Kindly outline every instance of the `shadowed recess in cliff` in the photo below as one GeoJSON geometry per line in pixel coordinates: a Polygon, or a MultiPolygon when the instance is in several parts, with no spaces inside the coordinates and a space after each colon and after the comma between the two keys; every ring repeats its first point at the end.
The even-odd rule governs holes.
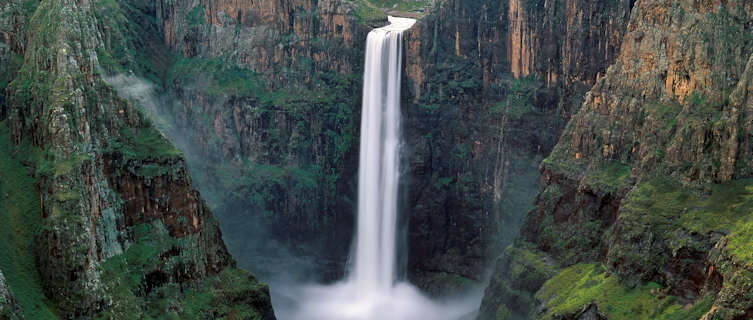
{"type": "Polygon", "coordinates": [[[398,191],[401,139],[400,95],[403,39],[402,32],[415,24],[414,19],[390,17],[390,25],[373,30],[368,36],[365,62],[359,179],[357,238],[354,243],[353,264],[348,277],[342,282],[329,286],[311,286],[281,291],[290,298],[294,306],[278,306],[280,318],[301,319],[371,320],[376,319],[458,319],[472,312],[476,306],[472,300],[466,300],[439,304],[428,299],[417,289],[408,283],[398,280],[397,250],[405,246],[398,245],[398,191]]]}

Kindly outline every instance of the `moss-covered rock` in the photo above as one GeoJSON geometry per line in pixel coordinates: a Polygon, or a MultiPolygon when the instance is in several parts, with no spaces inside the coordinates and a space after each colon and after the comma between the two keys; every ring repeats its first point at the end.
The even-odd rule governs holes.
{"type": "Polygon", "coordinates": [[[0,271],[0,318],[5,319],[12,320],[19,319],[23,319],[23,313],[15,298],[6,283],[6,281],[2,273],[0,271]]]}
{"type": "MultiPolygon", "coordinates": [[[[581,262],[605,263],[607,270],[602,280],[582,276],[581,272],[563,271],[562,284],[576,282],[575,278],[594,283],[614,282],[615,288],[623,287],[634,294],[653,281],[661,292],[673,296],[683,305],[704,301],[690,318],[744,318],[751,314],[749,298],[736,289],[747,288],[745,273],[750,269],[745,247],[749,242],[750,185],[751,138],[746,134],[752,114],[749,101],[752,39],[749,25],[753,12],[745,1],[695,3],[643,0],[634,2],[628,30],[618,58],[587,94],[581,108],[570,121],[552,153],[542,164],[545,186],[538,198],[537,208],[527,216],[522,231],[523,238],[565,265],[581,262]],[[564,274],[575,276],[566,280],[564,274]]],[[[624,308],[612,302],[577,298],[592,288],[590,284],[579,287],[558,287],[550,283],[540,292],[550,292],[539,297],[542,306],[552,305],[538,314],[550,317],[578,318],[583,311],[597,310],[609,318],[660,318],[660,311],[648,316],[642,313],[653,309],[648,305],[624,308]],[[559,307],[569,310],[560,314],[546,314],[559,307]],[[622,314],[608,314],[615,310],[625,310],[622,314]],[[571,294],[557,296],[560,290],[571,294]]]]}
{"type": "Polygon", "coordinates": [[[508,317],[510,319],[522,318],[528,314],[534,301],[533,293],[558,272],[559,264],[544,253],[536,249],[533,244],[522,242],[518,242],[508,247],[503,255],[498,258],[493,276],[486,290],[479,315],[479,319],[495,319],[508,317]]]}
{"type": "Polygon", "coordinates": [[[750,267],[747,252],[750,245],[750,231],[746,224],[750,219],[753,202],[753,190],[750,179],[733,181],[713,186],[711,190],[696,189],[684,186],[670,178],[656,177],[640,183],[629,193],[624,201],[610,239],[608,260],[623,278],[638,280],[661,279],[678,290],[676,294],[692,297],[698,294],[704,285],[706,268],[698,262],[705,260],[708,253],[724,234],[728,245],[726,249],[732,259],[744,266],[750,267]]]}
{"type": "Polygon", "coordinates": [[[685,305],[678,303],[677,299],[666,294],[658,284],[654,283],[641,284],[633,288],[627,287],[621,283],[617,276],[609,274],[604,266],[598,263],[574,265],[563,270],[544,284],[535,296],[538,305],[531,318],[540,319],[578,319],[594,305],[604,315],[603,319],[698,319],[706,313],[712,304],[711,296],[704,297],[694,304],[685,305]]]}

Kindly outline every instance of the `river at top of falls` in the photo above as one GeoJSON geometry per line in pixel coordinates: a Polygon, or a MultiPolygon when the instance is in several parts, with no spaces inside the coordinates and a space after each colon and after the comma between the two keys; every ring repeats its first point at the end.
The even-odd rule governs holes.
{"type": "Polygon", "coordinates": [[[373,30],[368,34],[365,60],[359,172],[358,217],[352,267],[344,281],[328,286],[314,285],[295,288],[290,295],[295,302],[292,307],[276,311],[281,319],[322,320],[401,320],[416,319],[439,320],[455,320],[472,313],[477,305],[471,300],[438,303],[429,299],[408,282],[397,281],[396,273],[398,214],[397,210],[401,136],[400,93],[403,47],[402,33],[415,23],[415,19],[389,17],[390,25],[373,30]]]}

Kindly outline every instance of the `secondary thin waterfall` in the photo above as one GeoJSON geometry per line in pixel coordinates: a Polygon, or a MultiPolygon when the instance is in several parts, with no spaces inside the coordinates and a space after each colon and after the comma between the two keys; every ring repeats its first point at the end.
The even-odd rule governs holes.
{"type": "Polygon", "coordinates": [[[400,90],[403,46],[402,33],[416,22],[412,19],[390,17],[391,25],[371,31],[367,38],[364,78],[361,131],[361,142],[359,172],[358,217],[355,261],[352,273],[357,286],[366,293],[385,292],[391,288],[395,281],[397,212],[397,197],[399,173],[400,125],[400,90]]]}

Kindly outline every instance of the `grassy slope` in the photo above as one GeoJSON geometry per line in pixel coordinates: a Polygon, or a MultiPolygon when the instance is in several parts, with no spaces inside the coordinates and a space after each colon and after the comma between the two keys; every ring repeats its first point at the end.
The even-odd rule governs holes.
{"type": "Polygon", "coordinates": [[[41,279],[36,266],[34,234],[40,225],[41,215],[41,209],[38,194],[34,186],[34,179],[27,174],[27,169],[11,156],[11,148],[6,123],[1,123],[0,128],[0,222],[0,269],[4,274],[8,284],[23,310],[25,316],[29,319],[58,319],[57,313],[51,302],[44,296],[41,279]]]}
{"type": "Polygon", "coordinates": [[[729,241],[727,248],[735,261],[750,267],[753,266],[753,251],[751,247],[753,243],[753,179],[741,179],[711,186],[710,195],[705,195],[689,187],[684,187],[678,182],[666,177],[657,177],[641,183],[629,194],[623,206],[621,219],[639,219],[641,224],[657,226],[661,231],[669,231],[680,228],[701,234],[706,234],[712,231],[720,231],[726,233],[729,241]]]}
{"type": "Polygon", "coordinates": [[[655,283],[649,283],[632,289],[622,286],[616,276],[610,276],[606,273],[606,269],[602,264],[594,263],[592,264],[578,264],[565,269],[556,276],[546,282],[542,289],[536,294],[537,300],[547,302],[547,312],[539,319],[556,319],[560,316],[579,312],[585,304],[596,303],[609,320],[631,319],[629,320],[648,319],[678,320],[685,319],[699,319],[710,308],[712,300],[708,296],[692,306],[683,306],[678,303],[675,298],[662,293],[659,285],[655,283]]]}
{"type": "MultiPolygon", "coordinates": [[[[638,183],[624,201],[620,218],[629,225],[645,226],[654,234],[670,234],[681,229],[700,234],[707,234],[714,231],[724,233],[729,241],[727,247],[731,257],[737,263],[747,266],[753,266],[753,215],[753,179],[741,179],[713,185],[707,191],[685,186],[669,177],[659,176],[638,183]]],[[[662,293],[664,289],[655,283],[649,283],[630,289],[621,284],[617,275],[609,275],[601,264],[578,264],[564,270],[548,281],[536,295],[538,300],[547,303],[547,312],[540,318],[551,319],[568,314],[574,314],[590,303],[596,303],[609,319],[697,319],[709,309],[712,301],[708,296],[692,306],[680,306],[675,299],[662,293]]],[[[612,176],[623,177],[623,170],[617,165],[612,176]]],[[[636,232],[649,232],[643,229],[636,232]]]]}

